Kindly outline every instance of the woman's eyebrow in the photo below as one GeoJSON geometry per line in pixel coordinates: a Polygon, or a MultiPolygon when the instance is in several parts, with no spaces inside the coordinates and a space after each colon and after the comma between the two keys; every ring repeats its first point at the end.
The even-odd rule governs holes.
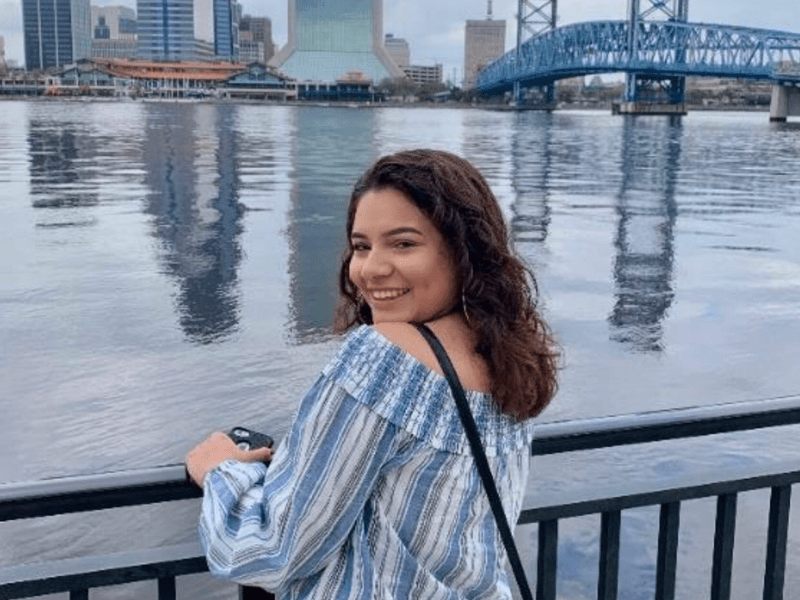
{"type": "Polygon", "coordinates": [[[410,226],[405,226],[401,227],[397,227],[383,234],[387,237],[395,235],[407,233],[411,233],[416,234],[421,236],[424,234],[419,230],[410,226]]]}
{"type": "MultiPolygon", "coordinates": [[[[389,237],[402,234],[410,233],[422,236],[424,235],[423,232],[416,228],[411,226],[403,226],[394,228],[382,234],[383,237],[389,237]]],[[[357,231],[353,231],[350,237],[353,238],[366,239],[369,237],[365,234],[357,231]]]]}

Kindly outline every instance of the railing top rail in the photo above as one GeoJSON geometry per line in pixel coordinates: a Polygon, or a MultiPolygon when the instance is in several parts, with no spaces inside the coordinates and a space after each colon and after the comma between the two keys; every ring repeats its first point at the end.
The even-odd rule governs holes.
{"type": "Polygon", "coordinates": [[[138,505],[200,497],[203,492],[188,479],[184,464],[162,466],[130,471],[113,472],[82,476],[47,479],[38,481],[13,483],[0,485],[0,522],[11,520],[138,505]]]}
{"type": "Polygon", "coordinates": [[[718,470],[683,474],[678,483],[671,479],[643,482],[635,479],[623,479],[614,481],[594,482],[588,487],[571,490],[567,500],[562,490],[538,492],[526,499],[519,523],[530,523],[544,520],[577,517],[612,510],[623,510],[638,507],[659,505],[669,502],[684,501],[745,492],[779,486],[792,485],[800,482],[800,464],[796,460],[780,462],[776,464],[745,464],[729,468],[723,473],[718,470]]]}
{"type": "Polygon", "coordinates": [[[54,494],[68,494],[78,492],[88,492],[103,491],[123,487],[136,487],[146,485],[173,484],[178,481],[186,478],[185,466],[177,464],[131,470],[45,479],[31,482],[13,482],[0,485],[0,503],[16,498],[22,495],[31,496],[34,491],[36,495],[43,496],[54,494]]]}
{"type": "Polygon", "coordinates": [[[587,419],[545,423],[537,427],[532,447],[532,455],[539,455],[676,439],[794,424],[800,423],[800,394],[777,398],[654,411],[587,419]]]}
{"type": "MultiPolygon", "coordinates": [[[[540,455],[684,438],[800,423],[800,395],[772,399],[632,414],[581,420],[544,423],[537,428],[531,451],[533,455],[540,455]]],[[[0,521],[28,518],[200,497],[202,491],[187,479],[184,466],[179,464],[128,471],[49,479],[37,481],[0,484],[0,521]]]]}

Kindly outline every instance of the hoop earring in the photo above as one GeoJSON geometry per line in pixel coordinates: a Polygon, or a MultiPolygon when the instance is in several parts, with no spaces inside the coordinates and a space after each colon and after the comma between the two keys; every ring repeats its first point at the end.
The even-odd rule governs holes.
{"type": "Polygon", "coordinates": [[[467,309],[465,291],[462,287],[462,307],[463,313],[467,322],[470,327],[472,326],[467,309]]]}

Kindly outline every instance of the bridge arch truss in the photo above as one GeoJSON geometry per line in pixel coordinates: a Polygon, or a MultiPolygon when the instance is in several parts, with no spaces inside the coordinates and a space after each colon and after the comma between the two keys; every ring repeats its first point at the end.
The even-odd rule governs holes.
{"type": "Polygon", "coordinates": [[[622,72],[668,77],[691,76],[728,77],[800,83],[800,34],[736,26],[668,21],[638,21],[636,36],[630,36],[630,21],[594,21],[563,26],[532,38],[489,65],[479,75],[476,88],[482,93],[500,93],[513,89],[515,81],[524,86],[547,85],[558,79],[601,73],[622,72]],[[634,49],[629,46],[631,37],[636,40],[634,49]]]}

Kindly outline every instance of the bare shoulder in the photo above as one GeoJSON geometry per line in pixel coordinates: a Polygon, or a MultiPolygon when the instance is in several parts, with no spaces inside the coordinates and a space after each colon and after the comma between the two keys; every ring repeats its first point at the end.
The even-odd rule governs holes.
{"type": "Polygon", "coordinates": [[[382,322],[373,325],[373,328],[395,345],[399,347],[404,351],[417,359],[428,367],[440,373],[441,369],[435,356],[429,345],[421,335],[414,325],[409,323],[397,322],[382,322]]]}

